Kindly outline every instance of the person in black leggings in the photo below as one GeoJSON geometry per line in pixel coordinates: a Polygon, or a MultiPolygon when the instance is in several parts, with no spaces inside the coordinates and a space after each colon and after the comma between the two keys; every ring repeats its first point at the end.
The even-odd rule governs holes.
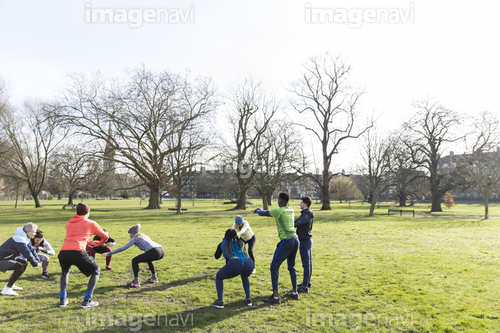
{"type": "Polygon", "coordinates": [[[133,245],[135,245],[142,250],[146,252],[137,256],[132,259],[132,265],[134,276],[134,280],[126,285],[130,287],[140,287],[139,276],[139,263],[143,262],[147,262],[152,275],[147,281],[151,283],[157,283],[158,279],[156,273],[155,266],[153,262],[162,259],[166,253],[160,244],[154,242],[147,236],[140,233],[141,224],[137,224],[129,229],[128,233],[131,240],[125,245],[113,251],[101,254],[104,257],[112,255],[123,251],[129,248],[133,245]]]}

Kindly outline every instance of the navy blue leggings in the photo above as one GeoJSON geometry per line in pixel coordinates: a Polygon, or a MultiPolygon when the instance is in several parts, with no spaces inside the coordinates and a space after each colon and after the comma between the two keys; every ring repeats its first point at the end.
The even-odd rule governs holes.
{"type": "Polygon", "coordinates": [[[254,264],[251,258],[248,258],[242,266],[241,259],[235,258],[231,258],[224,267],[219,270],[216,276],[216,285],[218,301],[223,301],[223,280],[232,278],[241,275],[242,282],[245,292],[246,298],[250,298],[250,285],[248,277],[250,276],[254,268],[254,264]]]}
{"type": "Polygon", "coordinates": [[[287,240],[281,240],[277,245],[274,255],[273,260],[270,267],[271,273],[272,286],[273,290],[278,290],[279,269],[283,261],[287,260],[288,268],[290,275],[293,289],[297,289],[297,276],[295,266],[296,256],[299,245],[298,238],[294,237],[294,238],[287,240]]]}

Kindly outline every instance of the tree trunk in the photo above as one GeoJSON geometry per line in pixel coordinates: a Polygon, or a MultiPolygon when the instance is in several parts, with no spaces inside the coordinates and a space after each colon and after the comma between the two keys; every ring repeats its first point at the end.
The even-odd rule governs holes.
{"type": "Polygon", "coordinates": [[[488,219],[489,219],[489,213],[488,200],[486,199],[484,199],[485,211],[485,217],[483,218],[488,219]]]}
{"type": "Polygon", "coordinates": [[[182,189],[181,187],[178,191],[177,196],[177,214],[182,214],[182,189]]]}
{"type": "Polygon", "coordinates": [[[263,208],[261,209],[265,210],[269,210],[268,200],[269,194],[267,193],[261,193],[262,197],[263,208]]]}
{"type": "Polygon", "coordinates": [[[400,193],[398,197],[399,197],[399,206],[402,207],[406,207],[406,197],[405,193],[400,193]]]}
{"type": "Polygon", "coordinates": [[[35,202],[35,206],[36,208],[40,208],[41,206],[40,200],[38,194],[34,195],[33,194],[33,198],[35,202]]]}
{"type": "Polygon", "coordinates": [[[246,209],[246,205],[247,193],[248,189],[247,188],[243,188],[241,189],[240,189],[238,201],[237,206],[236,205],[235,209],[240,209],[244,210],[246,209]]]}
{"type": "Polygon", "coordinates": [[[431,212],[442,212],[441,201],[441,195],[438,194],[440,193],[432,193],[432,199],[431,212]]]}
{"type": "Polygon", "coordinates": [[[160,209],[159,198],[160,198],[160,194],[159,187],[156,185],[149,185],[150,193],[149,203],[146,209],[160,209]]]}
{"type": "Polygon", "coordinates": [[[326,185],[324,184],[321,185],[321,194],[322,192],[321,198],[322,202],[322,206],[320,210],[331,210],[329,194],[329,185],[327,181],[326,185]]]}
{"type": "Polygon", "coordinates": [[[374,216],[374,211],[377,201],[378,200],[374,197],[372,200],[372,201],[370,205],[369,216],[374,216]]]}
{"type": "Polygon", "coordinates": [[[371,200],[370,205],[369,216],[374,216],[374,213],[375,207],[378,201],[378,193],[376,192],[374,192],[372,198],[372,202],[371,200]]]}
{"type": "Polygon", "coordinates": [[[15,204],[15,208],[17,208],[18,204],[18,195],[19,197],[18,190],[18,184],[16,187],[16,195],[15,204]]]}
{"type": "Polygon", "coordinates": [[[75,193],[70,193],[68,198],[68,202],[67,205],[72,205],[73,203],[73,194],[75,193]]]}
{"type": "Polygon", "coordinates": [[[272,204],[272,191],[268,193],[267,194],[267,200],[268,206],[271,206],[272,204]]]}

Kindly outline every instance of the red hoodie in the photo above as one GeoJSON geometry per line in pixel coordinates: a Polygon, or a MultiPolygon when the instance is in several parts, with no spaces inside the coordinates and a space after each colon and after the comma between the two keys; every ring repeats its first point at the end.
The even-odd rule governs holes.
{"type": "Polygon", "coordinates": [[[82,251],[82,252],[86,250],[87,242],[91,235],[96,235],[102,238],[101,239],[100,243],[96,243],[97,246],[106,242],[108,238],[108,236],[96,222],[88,219],[84,216],[74,215],[69,221],[66,225],[66,237],[62,246],[61,251],[82,251]]]}

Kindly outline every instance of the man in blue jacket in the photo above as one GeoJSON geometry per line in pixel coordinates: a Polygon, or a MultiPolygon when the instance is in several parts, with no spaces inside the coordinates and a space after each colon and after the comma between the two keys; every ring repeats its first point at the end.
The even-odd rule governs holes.
{"type": "Polygon", "coordinates": [[[24,227],[17,228],[14,236],[5,241],[0,247],[0,271],[5,272],[9,270],[13,270],[13,273],[8,283],[2,290],[0,295],[15,296],[19,295],[14,290],[22,290],[22,288],[15,285],[15,283],[24,272],[27,266],[27,261],[20,259],[15,259],[21,254],[30,262],[33,267],[39,266],[40,264],[36,250],[31,246],[30,241],[35,235],[37,230],[37,225],[29,221],[24,227]]]}
{"type": "Polygon", "coordinates": [[[301,258],[303,269],[303,282],[298,288],[298,293],[308,293],[308,287],[310,287],[310,280],[312,272],[312,236],[311,232],[313,224],[314,214],[309,208],[312,203],[310,196],[302,197],[300,202],[301,213],[300,217],[294,221],[294,225],[297,229],[297,233],[299,240],[299,251],[301,258]]]}

